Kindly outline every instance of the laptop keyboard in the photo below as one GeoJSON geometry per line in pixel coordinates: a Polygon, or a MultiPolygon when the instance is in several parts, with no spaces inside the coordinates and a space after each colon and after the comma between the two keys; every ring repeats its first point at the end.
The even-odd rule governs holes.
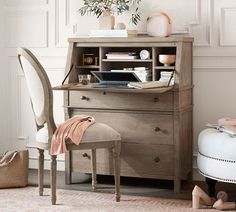
{"type": "Polygon", "coordinates": [[[100,83],[93,86],[95,88],[107,88],[111,87],[118,88],[130,88],[127,86],[129,82],[123,81],[102,81],[104,82],[100,82],[100,83]]]}

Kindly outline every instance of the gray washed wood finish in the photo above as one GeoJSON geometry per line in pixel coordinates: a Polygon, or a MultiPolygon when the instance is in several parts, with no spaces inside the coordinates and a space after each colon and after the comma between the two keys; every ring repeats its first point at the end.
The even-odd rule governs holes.
{"type": "MultiPolygon", "coordinates": [[[[101,121],[108,124],[121,133],[122,138],[121,165],[121,176],[152,178],[174,180],[174,192],[180,192],[182,179],[186,179],[191,175],[192,167],[192,132],[193,128],[192,123],[192,110],[193,106],[192,93],[193,88],[192,73],[192,47],[193,37],[174,36],[163,38],[143,36],[133,38],[69,38],[68,61],[67,59],[66,75],[73,63],[75,66],[68,78],[67,82],[69,86],[54,88],[61,90],[65,90],[64,95],[65,113],[67,118],[77,114],[89,114],[95,117],[96,121],[101,121]],[[88,53],[89,50],[97,52],[99,57],[99,64],[95,70],[106,70],[120,68],[123,66],[145,66],[152,69],[152,76],[153,80],[157,80],[161,70],[175,69],[175,82],[173,87],[165,89],[130,90],[109,88],[105,89],[95,89],[90,86],[78,87],[69,83],[76,83],[78,74],[90,70],[82,66],[80,58],[84,52],[88,53]],[[118,62],[106,59],[105,54],[109,51],[141,50],[142,49],[147,49],[151,51],[152,57],[149,61],[137,60],[133,63],[129,61],[118,62]],[[171,53],[176,51],[176,60],[175,67],[164,67],[159,64],[157,56],[161,53],[171,53]]],[[[89,166],[90,159],[84,156],[87,151],[69,153],[66,156],[66,183],[71,183],[71,176],[73,172],[78,172],[91,173],[89,166]]],[[[99,150],[97,153],[97,173],[109,175],[113,173],[113,167],[109,159],[112,153],[107,150],[99,150]]]]}
{"type": "MultiPolygon", "coordinates": [[[[21,57],[24,57],[33,66],[34,70],[39,77],[42,84],[43,89],[44,93],[44,106],[42,114],[38,118],[35,114],[35,121],[37,126],[37,130],[40,130],[47,123],[48,135],[48,140],[43,143],[36,142],[36,146],[39,154],[38,159],[38,177],[39,195],[43,197],[44,173],[44,151],[48,150],[50,154],[51,141],[52,137],[56,129],[56,125],[54,121],[53,112],[53,97],[51,84],[45,71],[35,56],[27,49],[23,48],[18,48],[18,55],[19,61],[21,65],[21,57]]],[[[97,149],[102,149],[107,148],[113,151],[112,157],[108,159],[115,163],[113,167],[114,172],[113,172],[115,180],[115,197],[117,202],[121,201],[120,200],[120,160],[121,142],[120,140],[114,141],[115,140],[109,141],[106,137],[104,141],[89,141],[85,142],[82,137],[80,145],[75,145],[70,141],[66,143],[67,149],[69,152],[73,150],[85,149],[92,152],[92,161],[90,165],[90,171],[93,177],[92,187],[95,191],[96,187],[96,153],[97,149]]],[[[51,201],[54,206],[56,203],[56,176],[57,166],[56,155],[51,155],[51,170],[50,174],[51,196],[51,201]]],[[[22,67],[23,72],[24,70],[22,65],[22,67]]]]}

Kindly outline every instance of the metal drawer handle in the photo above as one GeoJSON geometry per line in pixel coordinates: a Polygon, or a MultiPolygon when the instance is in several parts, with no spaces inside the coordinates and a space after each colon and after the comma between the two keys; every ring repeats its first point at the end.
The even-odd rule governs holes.
{"type": "Polygon", "coordinates": [[[161,129],[158,127],[154,128],[154,131],[157,132],[162,132],[162,133],[167,135],[168,134],[168,130],[162,129],[161,129]]]}
{"type": "Polygon", "coordinates": [[[158,127],[155,127],[154,131],[157,132],[161,131],[162,130],[158,127]]]}
{"type": "Polygon", "coordinates": [[[80,99],[83,100],[87,100],[88,102],[89,98],[90,97],[82,96],[81,96],[80,99]]]}
{"type": "Polygon", "coordinates": [[[160,162],[160,158],[158,156],[154,158],[154,162],[156,163],[160,162]]]}
{"type": "Polygon", "coordinates": [[[155,97],[154,100],[154,102],[159,102],[159,98],[157,97],[155,97]]]}
{"type": "Polygon", "coordinates": [[[90,159],[91,158],[90,155],[86,154],[88,153],[83,153],[82,156],[83,157],[90,159]]]}

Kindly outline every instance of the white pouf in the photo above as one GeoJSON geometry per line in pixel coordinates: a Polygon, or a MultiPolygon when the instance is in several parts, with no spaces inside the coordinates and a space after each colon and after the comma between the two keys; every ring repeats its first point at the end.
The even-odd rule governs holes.
{"type": "Polygon", "coordinates": [[[220,181],[227,182],[236,183],[236,138],[232,137],[225,133],[220,132],[215,129],[210,128],[204,130],[199,134],[198,141],[198,148],[199,150],[197,160],[198,168],[201,174],[206,177],[220,181]]]}

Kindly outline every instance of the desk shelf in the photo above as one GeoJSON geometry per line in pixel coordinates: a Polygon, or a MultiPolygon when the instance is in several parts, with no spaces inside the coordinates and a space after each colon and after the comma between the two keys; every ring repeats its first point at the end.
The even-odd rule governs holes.
{"type": "Polygon", "coordinates": [[[147,63],[151,63],[154,61],[150,59],[147,60],[137,59],[121,59],[123,60],[119,59],[102,59],[102,62],[138,62],[147,63]]]}
{"type": "Polygon", "coordinates": [[[101,66],[93,65],[83,65],[81,66],[76,66],[77,69],[99,69],[100,67],[101,66]]]}
{"type": "Polygon", "coordinates": [[[160,70],[175,70],[175,66],[156,66],[153,68],[160,70]]]}

